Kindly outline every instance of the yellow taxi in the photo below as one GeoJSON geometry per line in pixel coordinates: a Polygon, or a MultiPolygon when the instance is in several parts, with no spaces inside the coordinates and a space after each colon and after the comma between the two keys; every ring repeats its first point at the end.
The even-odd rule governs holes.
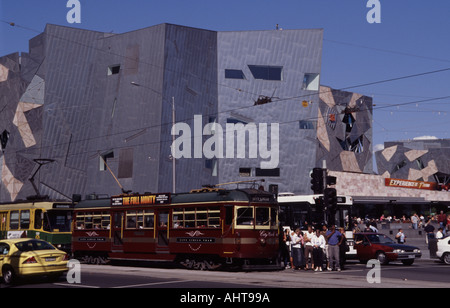
{"type": "Polygon", "coordinates": [[[68,270],[67,265],[69,259],[67,254],[63,251],[57,249],[49,243],[42,240],[25,238],[19,239],[8,239],[0,240],[0,277],[3,277],[5,284],[10,284],[14,282],[17,277],[23,277],[40,275],[54,277],[58,277],[68,270]]]}

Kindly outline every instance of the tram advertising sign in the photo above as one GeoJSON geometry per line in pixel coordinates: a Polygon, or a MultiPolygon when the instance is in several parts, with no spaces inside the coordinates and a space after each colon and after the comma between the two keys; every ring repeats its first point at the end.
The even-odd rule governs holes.
{"type": "Polygon", "coordinates": [[[416,181],[401,179],[385,178],[385,186],[391,187],[406,188],[416,189],[429,190],[435,190],[438,188],[437,187],[436,183],[432,182],[416,181]]]}
{"type": "Polygon", "coordinates": [[[160,194],[141,195],[119,196],[113,196],[111,199],[111,206],[124,206],[147,205],[163,205],[170,204],[171,200],[170,193],[162,193],[160,194]]]}

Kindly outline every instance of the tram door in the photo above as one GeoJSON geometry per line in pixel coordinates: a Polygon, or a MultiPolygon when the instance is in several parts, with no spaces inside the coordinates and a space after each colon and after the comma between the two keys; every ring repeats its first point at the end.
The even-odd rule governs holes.
{"type": "Polygon", "coordinates": [[[157,233],[158,237],[157,242],[157,246],[164,249],[168,247],[169,241],[168,235],[169,225],[169,211],[165,211],[161,210],[162,211],[158,211],[158,223],[157,227],[158,232],[157,233]]]}
{"type": "Polygon", "coordinates": [[[112,246],[112,250],[119,251],[123,250],[123,235],[124,213],[122,212],[113,212],[112,215],[113,219],[112,226],[112,233],[113,239],[112,246]]]}

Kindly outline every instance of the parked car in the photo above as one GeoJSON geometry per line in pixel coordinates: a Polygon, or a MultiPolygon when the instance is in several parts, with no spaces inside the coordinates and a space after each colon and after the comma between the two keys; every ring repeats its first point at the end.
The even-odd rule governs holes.
{"type": "Polygon", "coordinates": [[[439,259],[445,263],[445,264],[450,265],[450,236],[449,236],[442,239],[439,239],[437,245],[437,250],[436,255],[439,259]]]}
{"type": "Polygon", "coordinates": [[[11,284],[19,277],[42,275],[53,277],[58,277],[67,270],[68,255],[64,252],[57,249],[48,242],[41,240],[25,238],[19,239],[10,239],[0,240],[0,275],[6,284],[11,284]]]}
{"type": "Polygon", "coordinates": [[[417,258],[421,258],[422,255],[420,249],[416,247],[397,243],[387,236],[379,233],[358,233],[354,235],[354,246],[357,252],[357,258],[362,262],[366,262],[371,259],[377,259],[382,264],[387,264],[392,261],[400,261],[406,265],[412,265],[417,258]]]}

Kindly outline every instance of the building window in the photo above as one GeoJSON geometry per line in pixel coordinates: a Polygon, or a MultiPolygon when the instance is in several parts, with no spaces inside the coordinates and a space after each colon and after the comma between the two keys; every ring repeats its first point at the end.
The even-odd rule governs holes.
{"type": "Polygon", "coordinates": [[[112,65],[108,66],[108,76],[112,75],[119,74],[120,70],[120,64],[115,64],[117,65],[112,65]]]}
{"type": "Polygon", "coordinates": [[[343,118],[342,122],[346,124],[346,131],[347,133],[351,132],[352,129],[355,123],[355,119],[351,113],[345,113],[344,117],[343,118]]]}
{"type": "Polygon", "coordinates": [[[4,149],[5,149],[9,139],[10,135],[10,133],[6,130],[4,130],[0,136],[0,142],[2,151],[4,151],[4,149]]]}
{"type": "Polygon", "coordinates": [[[282,80],[282,73],[283,67],[277,66],[270,66],[252,65],[248,65],[249,68],[252,74],[255,79],[267,80],[280,81],[282,80]]]}
{"type": "Polygon", "coordinates": [[[251,175],[251,168],[239,168],[239,176],[242,177],[250,177],[251,175]]]}
{"type": "Polygon", "coordinates": [[[350,150],[356,153],[363,153],[364,151],[363,140],[363,136],[361,136],[355,140],[351,145],[351,146],[350,150]]]}
{"type": "Polygon", "coordinates": [[[419,170],[421,170],[425,168],[425,166],[422,160],[420,159],[422,158],[418,158],[417,160],[416,158],[416,162],[419,168],[419,170]]]}
{"type": "Polygon", "coordinates": [[[240,123],[245,125],[249,123],[248,122],[234,118],[227,118],[227,119],[226,123],[229,124],[236,124],[240,123]]]}
{"type": "Polygon", "coordinates": [[[132,147],[127,149],[121,149],[119,155],[118,177],[119,178],[132,178],[133,174],[133,156],[134,152],[132,147]]]}
{"type": "Polygon", "coordinates": [[[406,160],[404,160],[402,161],[394,167],[393,172],[392,170],[391,174],[394,173],[407,165],[407,164],[406,160]]]}
{"type": "Polygon", "coordinates": [[[357,138],[356,138],[352,143],[351,138],[348,137],[347,139],[343,140],[336,138],[344,151],[351,151],[357,153],[362,153],[364,152],[364,148],[363,135],[361,135],[361,136],[357,138]]]}
{"type": "Polygon", "coordinates": [[[280,168],[269,169],[255,168],[255,176],[260,177],[266,176],[269,177],[279,177],[280,175],[280,168]]]}
{"type": "Polygon", "coordinates": [[[304,120],[300,120],[299,123],[299,128],[302,129],[314,129],[314,123],[311,121],[304,120]]]}
{"type": "Polygon", "coordinates": [[[102,154],[100,156],[100,171],[104,171],[107,170],[108,159],[114,158],[114,153],[113,151],[109,151],[102,154]]]}
{"type": "Polygon", "coordinates": [[[225,78],[228,79],[239,79],[243,80],[246,79],[244,74],[242,70],[232,69],[225,69],[225,78]]]}
{"type": "Polygon", "coordinates": [[[319,89],[319,82],[320,78],[318,77],[321,76],[317,73],[305,73],[302,86],[302,90],[318,91],[319,89]]]}

